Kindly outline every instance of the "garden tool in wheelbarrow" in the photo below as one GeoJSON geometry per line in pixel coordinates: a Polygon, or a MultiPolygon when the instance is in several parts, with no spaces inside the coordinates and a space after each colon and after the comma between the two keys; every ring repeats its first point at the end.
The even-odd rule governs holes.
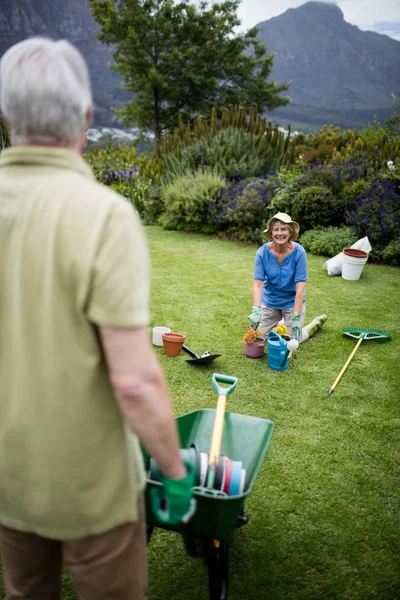
{"type": "Polygon", "coordinates": [[[214,374],[212,378],[213,389],[218,393],[217,409],[198,409],[176,418],[180,441],[182,458],[193,465],[195,477],[193,495],[196,501],[196,509],[187,522],[174,525],[167,523],[159,509],[151,500],[154,493],[152,489],[161,487],[155,465],[151,466],[151,459],[142,447],[143,458],[150,467],[147,478],[146,497],[146,515],[148,543],[154,527],[171,530],[181,534],[188,556],[204,559],[208,571],[209,591],[209,600],[227,600],[229,573],[229,548],[234,539],[233,531],[247,524],[249,517],[245,508],[245,502],[255,483],[268,449],[273,434],[273,423],[262,418],[225,411],[226,398],[235,389],[237,378],[214,374]]]}
{"type": "Polygon", "coordinates": [[[212,377],[212,385],[218,396],[216,411],[209,452],[206,486],[210,490],[214,489],[225,490],[226,468],[229,460],[230,471],[231,475],[230,486],[234,486],[237,494],[243,492],[245,477],[245,471],[242,467],[242,461],[235,461],[235,463],[221,454],[221,447],[224,424],[227,396],[233,392],[237,384],[237,378],[214,373],[212,377]],[[230,387],[220,387],[220,383],[230,384],[230,387]],[[236,474],[232,480],[233,470],[236,474]]]}
{"type": "Polygon", "coordinates": [[[390,333],[386,331],[382,330],[367,329],[353,328],[344,328],[342,331],[343,334],[347,336],[358,340],[358,341],[342,369],[334,382],[328,392],[328,395],[332,394],[352,359],[357,351],[363,340],[381,340],[388,341],[390,338],[390,333]]]}
{"type": "Polygon", "coordinates": [[[192,359],[187,359],[186,362],[193,364],[207,364],[211,362],[222,355],[219,354],[211,354],[210,351],[206,351],[201,355],[199,355],[192,350],[183,344],[182,349],[192,357],[192,359]]]}

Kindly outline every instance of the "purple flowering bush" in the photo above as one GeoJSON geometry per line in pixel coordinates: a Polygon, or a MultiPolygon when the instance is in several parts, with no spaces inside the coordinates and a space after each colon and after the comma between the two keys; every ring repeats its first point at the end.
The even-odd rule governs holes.
{"type": "Polygon", "coordinates": [[[271,200],[279,186],[279,180],[275,174],[271,174],[263,178],[258,178],[248,181],[233,181],[226,188],[221,190],[221,194],[217,201],[210,203],[207,208],[207,220],[214,225],[216,231],[234,233],[239,239],[261,241],[263,226],[270,216],[268,211],[271,200]]]}
{"type": "Polygon", "coordinates": [[[370,185],[369,189],[356,198],[355,206],[353,210],[347,212],[346,217],[346,224],[351,226],[356,233],[360,237],[368,236],[372,246],[375,241],[375,245],[382,248],[388,245],[390,241],[400,237],[400,194],[396,184],[389,182],[375,182],[370,185]]]}

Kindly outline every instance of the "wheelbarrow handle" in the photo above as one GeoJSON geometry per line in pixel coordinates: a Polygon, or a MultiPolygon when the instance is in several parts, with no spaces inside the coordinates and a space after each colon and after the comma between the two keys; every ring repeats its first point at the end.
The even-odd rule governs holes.
{"type": "Polygon", "coordinates": [[[238,380],[236,377],[220,374],[214,373],[212,376],[212,386],[215,392],[220,396],[227,396],[233,392],[237,384],[238,380]],[[218,383],[222,383],[231,384],[228,388],[218,386],[218,383]]]}

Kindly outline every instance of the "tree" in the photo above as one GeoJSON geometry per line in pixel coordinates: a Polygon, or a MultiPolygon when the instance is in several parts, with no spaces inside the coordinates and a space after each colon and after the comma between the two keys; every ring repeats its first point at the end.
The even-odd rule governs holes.
{"type": "Polygon", "coordinates": [[[197,7],[187,2],[175,3],[171,0],[90,0],[93,17],[100,25],[99,39],[105,44],[113,46],[114,69],[119,71],[124,81],[124,87],[135,94],[134,98],[116,113],[126,125],[136,124],[140,127],[152,129],[158,140],[165,129],[171,129],[176,125],[178,114],[187,121],[207,114],[212,105],[227,106],[231,104],[257,105],[260,110],[286,105],[291,100],[279,94],[288,89],[289,84],[267,81],[273,65],[273,54],[268,54],[265,45],[258,40],[256,26],[244,33],[236,33],[234,29],[240,25],[237,13],[240,0],[227,0],[210,6],[203,0],[197,7]]]}

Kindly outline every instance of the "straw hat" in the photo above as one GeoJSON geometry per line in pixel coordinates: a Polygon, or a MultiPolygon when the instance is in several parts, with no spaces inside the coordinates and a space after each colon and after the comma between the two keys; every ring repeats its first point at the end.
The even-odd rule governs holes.
{"type": "Polygon", "coordinates": [[[293,232],[290,237],[290,241],[294,241],[298,238],[300,227],[298,223],[292,220],[288,214],[279,212],[272,217],[268,221],[266,229],[263,232],[264,236],[272,240],[271,232],[272,224],[276,221],[281,221],[281,222],[291,226],[293,228],[293,232]]]}

